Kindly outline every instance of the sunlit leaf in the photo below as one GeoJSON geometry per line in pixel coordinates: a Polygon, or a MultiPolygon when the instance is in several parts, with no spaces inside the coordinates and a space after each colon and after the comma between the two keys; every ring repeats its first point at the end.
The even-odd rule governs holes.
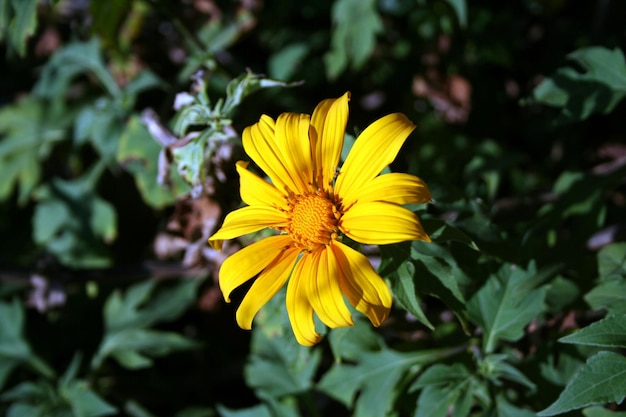
{"type": "Polygon", "coordinates": [[[537,416],[551,416],[584,407],[612,402],[621,403],[626,395],[626,358],[613,352],[601,352],[588,359],[584,366],[577,372],[556,401],[547,408],[539,412],[537,416]]]}
{"type": "Polygon", "coordinates": [[[469,316],[477,324],[482,327],[484,332],[483,348],[488,353],[494,352],[499,340],[518,341],[524,334],[524,328],[534,318],[543,312],[545,308],[544,300],[547,292],[547,287],[534,288],[537,284],[537,270],[532,264],[528,270],[510,265],[503,265],[496,275],[492,275],[485,284],[469,301],[467,305],[469,316]]]}
{"type": "Polygon", "coordinates": [[[602,47],[587,47],[572,52],[567,56],[583,68],[585,72],[579,72],[569,67],[560,68],[552,77],[547,78],[534,89],[533,94],[534,101],[561,108],[561,119],[567,121],[576,121],[585,119],[595,113],[609,113],[626,95],[626,63],[623,53],[617,48],[612,50],[602,47]]]}

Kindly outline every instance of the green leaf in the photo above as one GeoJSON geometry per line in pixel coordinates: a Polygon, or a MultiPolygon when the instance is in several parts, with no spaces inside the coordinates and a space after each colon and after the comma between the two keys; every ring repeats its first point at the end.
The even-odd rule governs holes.
{"type": "Polygon", "coordinates": [[[603,280],[626,279],[626,242],[618,242],[604,247],[599,251],[597,256],[598,262],[598,271],[600,279],[603,280]]]}
{"type": "Polygon", "coordinates": [[[72,80],[79,75],[89,73],[94,75],[111,97],[119,97],[122,92],[108,70],[101,55],[101,45],[97,36],[86,42],[77,42],[71,43],[55,52],[45,66],[33,90],[36,95],[54,100],[62,100],[67,92],[72,80]]]}
{"type": "Polygon", "coordinates": [[[595,310],[605,309],[610,314],[626,314],[626,279],[621,280],[617,280],[603,281],[584,296],[585,301],[595,310]]]}
{"type": "Polygon", "coordinates": [[[33,353],[30,346],[23,336],[24,328],[24,313],[22,305],[16,298],[9,302],[0,302],[0,392],[10,373],[17,367],[24,364],[29,365],[38,372],[43,375],[49,377],[54,377],[54,372],[46,363],[33,353]]]}
{"type": "Polygon", "coordinates": [[[372,351],[376,351],[382,349],[384,345],[379,335],[372,331],[370,323],[360,319],[356,319],[353,326],[334,329],[330,329],[329,342],[335,358],[335,362],[341,362],[345,360],[357,360],[363,352],[372,351]]]}
{"type": "Polygon", "coordinates": [[[586,417],[626,417],[626,411],[619,412],[613,411],[603,407],[597,406],[593,406],[583,410],[583,415],[586,417]]]}
{"type": "Polygon", "coordinates": [[[11,194],[15,185],[19,187],[18,203],[22,205],[27,202],[40,179],[41,173],[41,160],[48,156],[54,144],[64,139],[71,116],[70,112],[61,114],[55,109],[51,109],[42,101],[33,96],[26,96],[15,103],[0,109],[0,136],[4,136],[0,144],[0,201],[7,199],[11,194]]]}
{"type": "Polygon", "coordinates": [[[229,117],[234,110],[240,105],[244,98],[251,94],[264,88],[281,87],[293,87],[302,84],[297,82],[293,83],[286,83],[281,81],[270,79],[258,74],[247,72],[230,81],[227,86],[226,93],[226,98],[221,113],[225,117],[229,117]]]}
{"type": "Polygon", "coordinates": [[[520,408],[512,404],[507,400],[503,394],[497,394],[496,401],[497,417],[535,417],[536,413],[532,410],[520,408]]]}
{"type": "Polygon", "coordinates": [[[72,180],[52,179],[50,183],[39,187],[35,193],[38,203],[35,208],[33,219],[33,238],[36,243],[43,246],[57,257],[64,264],[75,267],[106,267],[110,261],[107,255],[106,244],[114,240],[117,235],[117,217],[112,205],[95,194],[95,183],[99,178],[103,166],[100,162],[80,178],[72,180]]]}
{"type": "Polygon", "coordinates": [[[105,401],[98,395],[90,389],[86,382],[82,381],[74,381],[64,389],[64,396],[69,403],[74,416],[79,417],[94,417],[117,414],[117,409],[113,406],[105,401]]]}
{"type": "Polygon", "coordinates": [[[582,73],[568,67],[561,68],[551,77],[547,78],[534,89],[532,97],[537,102],[561,108],[561,121],[576,121],[585,119],[595,113],[609,113],[626,95],[626,63],[623,53],[618,49],[610,50],[603,47],[589,47],[576,50],[567,56],[580,65],[586,71],[582,73]]]}
{"type": "MultiPolygon", "coordinates": [[[[8,38],[11,44],[20,56],[24,56],[26,52],[26,45],[27,39],[35,33],[37,25],[37,7],[40,0],[12,0],[11,3],[13,11],[13,15],[8,26],[8,38]]],[[[8,5],[2,4],[2,8],[8,7],[8,5]]],[[[0,25],[0,30],[3,30],[2,25],[0,25]]]]}
{"type": "Polygon", "coordinates": [[[467,7],[466,0],[446,0],[448,4],[452,7],[456,14],[459,22],[459,25],[463,28],[467,26],[467,7]]]}
{"type": "Polygon", "coordinates": [[[263,404],[261,404],[248,408],[235,410],[231,409],[219,404],[215,407],[221,417],[273,417],[270,412],[267,406],[263,404]]]}
{"type": "Polygon", "coordinates": [[[48,380],[41,380],[37,382],[24,382],[3,394],[1,398],[6,401],[15,401],[10,413],[27,412],[30,414],[14,414],[19,417],[23,415],[49,417],[96,417],[118,413],[117,409],[109,404],[93,391],[85,381],[76,379],[80,364],[80,355],[76,354],[65,373],[60,377],[56,389],[48,380]]]}
{"type": "Polygon", "coordinates": [[[178,175],[172,175],[172,169],[169,170],[172,180],[170,185],[167,189],[158,182],[158,161],[160,157],[161,146],[155,142],[148,131],[137,116],[132,116],[120,138],[116,156],[117,162],[133,175],[137,187],[144,201],[153,208],[160,209],[173,204],[175,200],[175,196],[184,194],[189,188],[178,175]]]}
{"type": "Polygon", "coordinates": [[[373,52],[376,45],[376,37],[384,28],[376,7],[376,0],[339,0],[333,4],[331,12],[333,27],[331,43],[331,50],[324,55],[324,61],[328,78],[334,80],[351,64],[353,69],[358,70],[365,64],[373,52]]]}
{"type": "Polygon", "coordinates": [[[626,395],[626,358],[613,352],[600,352],[590,358],[581,369],[577,372],[556,401],[551,405],[537,414],[539,416],[550,416],[593,405],[605,404],[611,402],[621,403],[626,395]]]}
{"type": "Polygon", "coordinates": [[[167,355],[174,351],[195,348],[198,344],[176,333],[146,329],[150,326],[159,322],[170,321],[177,318],[195,301],[197,289],[202,280],[196,279],[184,279],[171,286],[165,287],[153,295],[157,283],[153,280],[147,280],[128,288],[124,297],[120,291],[113,292],[106,301],[104,309],[105,334],[96,354],[93,358],[91,365],[93,369],[98,368],[107,357],[113,357],[120,365],[129,369],[136,369],[150,366],[153,361],[149,358],[167,355]]]}
{"type": "Polygon", "coordinates": [[[626,315],[616,315],[607,317],[592,324],[574,333],[559,339],[560,342],[605,347],[626,348],[626,315]]]}
{"type": "Polygon", "coordinates": [[[515,382],[528,388],[532,391],[535,391],[536,385],[531,381],[517,368],[507,361],[515,358],[506,354],[489,354],[480,362],[479,367],[481,374],[491,381],[495,386],[502,386],[502,379],[504,379],[515,382]]]}
{"type": "Polygon", "coordinates": [[[389,279],[391,290],[395,298],[398,305],[409,312],[419,321],[430,329],[434,329],[434,327],[425,315],[420,305],[420,299],[417,291],[415,279],[415,265],[409,260],[410,252],[410,243],[405,244],[385,245],[380,247],[382,260],[378,271],[380,275],[389,279]]]}
{"type": "Polygon", "coordinates": [[[444,417],[449,415],[456,416],[466,416],[472,404],[472,393],[477,382],[464,365],[456,363],[452,365],[436,364],[426,369],[410,387],[408,391],[422,390],[418,399],[415,417],[444,417]]]}
{"type": "Polygon", "coordinates": [[[503,340],[514,342],[520,339],[524,334],[524,328],[532,320],[544,311],[547,287],[535,288],[539,276],[533,263],[527,270],[505,263],[500,269],[496,275],[492,275],[485,284],[469,301],[467,305],[469,316],[476,324],[482,327],[484,332],[483,347],[486,353],[492,353],[495,349],[498,341],[503,340]]]}
{"type": "Polygon", "coordinates": [[[251,351],[248,362],[244,369],[244,375],[248,386],[254,389],[260,398],[277,398],[287,395],[305,392],[313,386],[313,380],[321,359],[321,349],[301,346],[293,336],[290,324],[284,307],[285,303],[285,290],[283,289],[266,304],[257,315],[252,336],[251,351]]]}
{"type": "Polygon", "coordinates": [[[310,47],[305,43],[299,43],[301,42],[288,45],[284,47],[269,57],[268,62],[268,72],[271,77],[275,79],[288,80],[302,63],[303,59],[309,52],[310,47]]]}
{"type": "Polygon", "coordinates": [[[354,417],[382,416],[392,409],[395,399],[398,395],[399,383],[405,375],[415,375],[422,366],[436,361],[457,352],[455,349],[440,349],[409,352],[400,352],[387,348],[383,343],[381,338],[374,333],[370,326],[343,328],[337,337],[332,335],[340,329],[331,331],[331,337],[337,338],[332,343],[333,353],[336,358],[346,358],[352,360],[354,364],[335,362],[331,368],[322,378],[317,386],[319,390],[334,398],[350,408],[354,408],[354,417]],[[367,341],[363,346],[355,343],[339,343],[344,340],[360,340],[367,341]],[[370,335],[362,335],[357,333],[370,333],[370,335]],[[374,342],[375,337],[378,341],[374,342]]]}
{"type": "Polygon", "coordinates": [[[465,233],[459,229],[442,220],[430,218],[432,219],[421,219],[422,225],[434,242],[455,241],[463,243],[473,249],[478,251],[479,249],[476,243],[465,233]]]}
{"type": "Polygon", "coordinates": [[[117,102],[105,97],[102,97],[94,102],[92,106],[83,107],[75,122],[75,142],[82,143],[89,141],[95,150],[107,161],[114,159],[117,151],[119,138],[124,128],[124,120],[125,114],[117,102]]]}

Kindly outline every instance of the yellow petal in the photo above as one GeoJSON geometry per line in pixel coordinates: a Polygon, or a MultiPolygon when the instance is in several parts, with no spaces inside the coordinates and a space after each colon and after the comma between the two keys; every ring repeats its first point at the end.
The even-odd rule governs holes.
{"type": "Polygon", "coordinates": [[[311,256],[312,255],[305,253],[297,263],[292,274],[287,287],[286,300],[287,311],[296,340],[302,345],[307,346],[311,346],[317,343],[321,339],[321,335],[316,332],[313,316],[313,309],[308,299],[306,285],[307,274],[303,274],[306,265],[310,270],[311,256]]]}
{"type": "Polygon", "coordinates": [[[304,193],[311,189],[313,171],[312,164],[311,148],[309,138],[310,116],[305,114],[287,113],[283,113],[277,118],[275,129],[275,140],[282,163],[286,169],[291,182],[296,187],[291,189],[300,193],[304,193]]]}
{"type": "Polygon", "coordinates": [[[350,93],[346,92],[342,97],[335,99],[327,99],[318,104],[313,113],[311,121],[314,132],[311,136],[315,167],[315,175],[314,179],[318,182],[318,186],[328,190],[328,185],[332,182],[336,169],[339,164],[342,149],[349,110],[348,103],[350,99],[350,93]]]}
{"type": "Polygon", "coordinates": [[[296,185],[291,180],[290,174],[283,162],[284,158],[275,140],[275,121],[268,116],[263,115],[257,123],[244,129],[242,137],[242,143],[245,151],[258,166],[268,175],[271,180],[273,185],[283,194],[288,190],[296,191],[296,185]]]}
{"type": "Polygon", "coordinates": [[[271,184],[246,169],[248,162],[240,161],[235,164],[240,177],[240,192],[242,200],[248,205],[265,206],[277,208],[285,205],[285,198],[279,190],[271,184]]]}
{"type": "Polygon", "coordinates": [[[325,246],[309,256],[310,260],[307,264],[303,265],[303,278],[307,284],[307,292],[308,298],[314,310],[323,323],[332,328],[350,326],[354,324],[350,312],[345,304],[338,280],[339,273],[338,266],[333,256],[328,254],[329,251],[325,246]]]}
{"type": "Polygon", "coordinates": [[[375,177],[388,165],[394,160],[398,152],[408,136],[416,126],[402,113],[394,113],[379,119],[367,127],[358,137],[343,165],[337,178],[335,190],[338,195],[345,200],[354,201],[353,194],[357,193],[361,188],[375,177]]]}
{"type": "Polygon", "coordinates": [[[264,206],[248,206],[238,209],[232,212],[227,215],[221,228],[213,235],[209,239],[209,245],[220,250],[222,241],[237,237],[269,227],[276,228],[285,226],[287,219],[285,213],[275,208],[264,206]]]}
{"type": "Polygon", "coordinates": [[[293,242],[288,236],[280,235],[265,238],[242,249],[227,258],[223,263],[219,271],[219,282],[220,288],[226,301],[230,303],[230,295],[232,291],[256,275],[269,265],[282,251],[293,242]]]}
{"type": "Polygon", "coordinates": [[[329,251],[334,258],[334,262],[338,265],[339,275],[339,284],[342,291],[357,310],[367,315],[374,326],[379,326],[388,316],[392,302],[392,296],[385,282],[375,271],[365,256],[342,243],[334,241],[329,247],[329,251]]]}
{"type": "Polygon", "coordinates": [[[401,173],[390,173],[377,176],[362,187],[349,195],[352,200],[344,199],[342,202],[345,207],[349,207],[355,202],[363,203],[370,201],[383,201],[402,205],[407,204],[421,204],[431,201],[431,195],[427,186],[423,180],[413,175],[401,173]]]}
{"type": "Polygon", "coordinates": [[[262,306],[266,304],[280,289],[284,284],[290,275],[292,271],[300,249],[292,248],[282,251],[264,269],[250,288],[239,307],[236,314],[237,322],[241,328],[249,330],[252,325],[252,321],[262,306]]]}
{"type": "Polygon", "coordinates": [[[412,240],[418,240],[431,241],[423,229],[417,216],[409,210],[397,204],[373,201],[375,202],[355,203],[341,218],[339,226],[343,233],[358,242],[366,244],[376,244],[380,245],[412,240]]]}

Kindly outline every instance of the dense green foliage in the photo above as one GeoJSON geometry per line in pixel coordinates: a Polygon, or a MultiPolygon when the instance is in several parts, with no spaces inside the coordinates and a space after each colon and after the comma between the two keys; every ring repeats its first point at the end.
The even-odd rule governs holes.
{"type": "Polygon", "coordinates": [[[591,417],[618,417],[626,414],[626,177],[626,3],[618,0],[516,0],[507,2],[454,0],[219,1],[113,0],[0,0],[0,414],[9,416],[282,417],[341,415],[372,417],[550,416],[566,413],[591,417]],[[274,117],[287,110],[310,113],[320,100],[352,92],[346,152],[355,133],[386,113],[402,111],[418,125],[390,169],[418,175],[431,187],[433,203],[414,207],[434,243],[411,242],[364,249],[394,292],[392,315],[378,330],[357,313],[354,327],[323,331],[326,337],[314,348],[297,345],[289,326],[282,292],[261,310],[250,333],[237,327],[233,314],[245,290],[235,292],[232,304],[225,304],[217,286],[217,271],[225,256],[260,236],[247,236],[227,245],[223,254],[208,247],[207,240],[228,212],[241,204],[234,164],[242,158],[240,132],[265,113],[274,117]]]}

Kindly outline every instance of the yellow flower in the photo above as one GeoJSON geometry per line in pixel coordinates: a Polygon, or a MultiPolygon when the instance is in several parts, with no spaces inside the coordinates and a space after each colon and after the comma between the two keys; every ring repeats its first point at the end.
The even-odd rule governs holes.
{"type": "Polygon", "coordinates": [[[252,278],[257,276],[237,311],[236,318],[240,328],[250,329],[255,315],[280,289],[287,281],[286,307],[297,341],[303,345],[314,345],[321,337],[315,330],[313,312],[327,326],[334,328],[353,325],[353,320],[343,296],[359,311],[365,314],[376,327],[387,318],[392,302],[392,296],[385,282],[375,271],[365,256],[341,242],[343,236],[364,244],[388,244],[411,240],[431,241],[415,214],[401,205],[430,202],[431,196],[426,184],[416,176],[400,173],[379,174],[395,157],[408,136],[415,127],[405,115],[396,112],[374,122],[361,133],[340,170],[338,170],[348,115],[349,92],[339,98],[323,100],[315,109],[312,115],[289,113],[281,114],[276,121],[265,115],[243,132],[243,146],[245,151],[272,182],[267,182],[247,169],[247,163],[241,161],[235,166],[240,176],[240,196],[247,205],[228,214],[223,225],[209,240],[211,246],[220,249],[222,241],[267,228],[278,230],[280,234],[265,238],[238,251],[225,260],[219,272],[219,284],[227,303],[233,290],[252,278]]]}

